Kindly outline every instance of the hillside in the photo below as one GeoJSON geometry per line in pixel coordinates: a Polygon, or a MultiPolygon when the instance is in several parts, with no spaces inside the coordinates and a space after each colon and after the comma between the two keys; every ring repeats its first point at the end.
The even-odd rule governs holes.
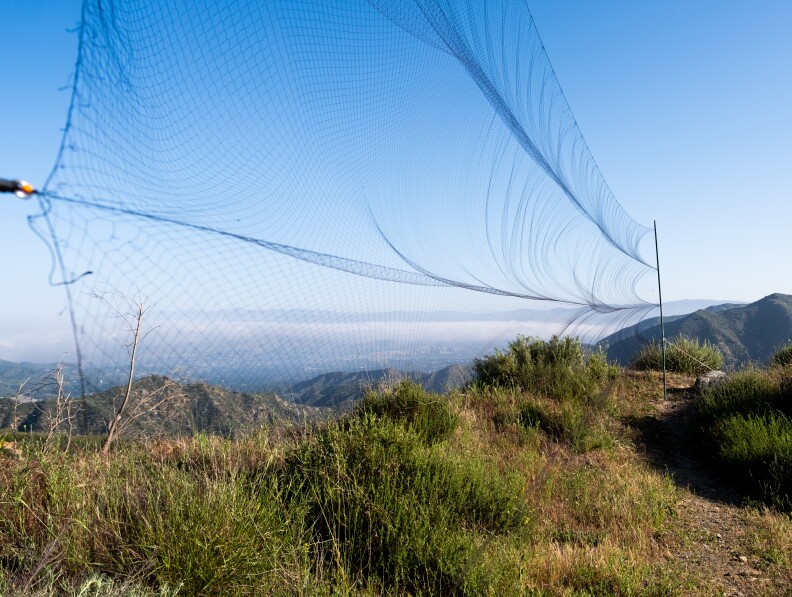
{"type": "MultiPolygon", "coordinates": [[[[725,367],[734,368],[752,362],[765,364],[777,347],[792,339],[792,295],[773,294],[748,305],[726,305],[697,311],[689,315],[666,320],[666,337],[670,339],[680,335],[712,343],[723,352],[725,367]]],[[[654,319],[621,331],[604,339],[601,343],[608,347],[608,357],[623,364],[629,364],[643,342],[661,339],[659,319],[654,319]]]]}
{"type": "Polygon", "coordinates": [[[440,393],[463,387],[472,377],[472,368],[456,364],[432,373],[421,373],[407,372],[391,368],[370,371],[326,373],[293,385],[284,393],[284,397],[298,404],[316,407],[326,407],[347,410],[363,397],[369,389],[392,385],[406,379],[414,381],[428,391],[440,393]]]}
{"type": "MultiPolygon", "coordinates": [[[[57,367],[57,363],[33,363],[25,362],[17,363],[0,359],[0,398],[7,397],[15,397],[21,385],[25,384],[23,389],[25,393],[32,392],[34,398],[39,398],[52,394],[49,388],[42,384],[42,380],[46,379],[57,367]]],[[[79,376],[76,366],[71,364],[63,364],[64,379],[66,392],[79,393],[79,376]]]]}
{"type": "MultiPolygon", "coordinates": [[[[785,595],[792,582],[792,521],[787,514],[755,505],[732,471],[722,475],[700,452],[701,433],[690,433],[689,418],[698,399],[688,389],[691,377],[670,375],[671,399],[663,401],[657,372],[608,371],[582,358],[553,371],[528,369],[522,373],[556,381],[540,390],[521,391],[508,379],[506,386],[478,386],[445,395],[429,394],[409,382],[370,395],[342,418],[295,429],[270,427],[229,438],[216,436],[120,442],[106,456],[87,443],[74,442],[66,453],[21,433],[0,454],[0,508],[0,595],[137,595],[412,595],[785,595]]],[[[190,393],[199,404],[203,393],[216,395],[212,402],[243,404],[244,397],[195,383],[190,393]]],[[[142,381],[161,388],[162,379],[149,378],[142,381]]]]}
{"type": "MultiPolygon", "coordinates": [[[[167,392],[180,394],[177,407],[167,413],[159,412],[146,414],[137,419],[130,428],[130,433],[142,435],[160,434],[171,435],[192,435],[203,432],[226,436],[250,432],[263,424],[278,421],[314,421],[326,418],[326,410],[287,401],[272,393],[241,393],[202,383],[178,384],[160,376],[149,376],[136,381],[133,386],[133,392],[154,391],[168,384],[167,392]]],[[[112,399],[120,395],[122,388],[116,387],[75,401],[77,411],[75,417],[75,434],[102,434],[106,432],[106,425],[111,415],[112,399]]],[[[49,414],[54,406],[52,399],[20,404],[17,409],[18,430],[38,431],[46,429],[49,414]]],[[[13,400],[0,398],[0,428],[12,427],[13,400]]]]}

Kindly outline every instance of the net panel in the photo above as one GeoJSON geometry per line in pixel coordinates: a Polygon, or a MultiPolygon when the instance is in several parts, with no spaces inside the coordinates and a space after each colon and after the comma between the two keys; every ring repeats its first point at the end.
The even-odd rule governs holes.
{"type": "Polygon", "coordinates": [[[514,0],[479,2],[424,0],[189,1],[84,0],[71,108],[59,157],[39,199],[43,211],[33,224],[54,250],[53,282],[66,284],[81,362],[98,379],[125,362],[124,330],[101,296],[108,292],[150,304],[145,325],[152,329],[140,351],[141,372],[173,372],[237,387],[260,388],[324,371],[385,367],[426,370],[472,359],[520,333],[540,335],[562,331],[572,319],[588,338],[643,317],[654,305],[636,290],[642,277],[655,272],[639,252],[649,230],[633,220],[615,199],[598,168],[573,117],[525,3],[514,0]],[[562,312],[524,310],[554,303],[572,308],[562,312]]]}

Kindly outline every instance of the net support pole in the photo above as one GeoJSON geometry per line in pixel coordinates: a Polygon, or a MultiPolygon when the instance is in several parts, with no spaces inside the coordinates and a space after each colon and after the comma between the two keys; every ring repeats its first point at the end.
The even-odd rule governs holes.
{"type": "Polygon", "coordinates": [[[0,193],[14,193],[20,198],[29,198],[36,190],[31,184],[23,180],[12,180],[0,178],[0,193]]]}
{"type": "Polygon", "coordinates": [[[661,281],[659,259],[659,253],[656,221],[654,221],[654,233],[656,253],[656,262],[658,289],[660,316],[661,340],[662,368],[663,372],[663,400],[667,400],[667,387],[666,364],[666,340],[664,328],[664,320],[661,281]]]}

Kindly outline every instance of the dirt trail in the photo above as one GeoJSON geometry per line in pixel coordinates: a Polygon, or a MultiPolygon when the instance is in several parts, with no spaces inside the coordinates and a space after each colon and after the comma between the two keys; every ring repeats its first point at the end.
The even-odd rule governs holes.
{"type": "Polygon", "coordinates": [[[693,397],[687,388],[678,388],[670,391],[666,401],[657,401],[657,416],[645,418],[641,425],[647,458],[656,466],[667,471],[682,490],[677,507],[678,520],[688,541],[671,556],[686,570],[694,576],[707,582],[714,593],[731,597],[744,596],[792,596],[792,572],[761,557],[752,546],[755,526],[750,517],[751,513],[744,505],[744,497],[738,493],[723,475],[714,471],[698,458],[691,445],[687,422],[693,397]]]}

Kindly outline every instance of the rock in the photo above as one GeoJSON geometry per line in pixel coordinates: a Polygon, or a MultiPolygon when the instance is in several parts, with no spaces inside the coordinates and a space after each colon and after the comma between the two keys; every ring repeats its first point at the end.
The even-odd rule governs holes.
{"type": "Polygon", "coordinates": [[[746,556],[742,555],[738,556],[739,561],[743,563],[747,563],[748,559],[746,556]]]}
{"type": "Polygon", "coordinates": [[[700,393],[706,388],[725,379],[726,375],[723,371],[710,371],[697,377],[697,378],[692,388],[695,392],[700,393]]]}

